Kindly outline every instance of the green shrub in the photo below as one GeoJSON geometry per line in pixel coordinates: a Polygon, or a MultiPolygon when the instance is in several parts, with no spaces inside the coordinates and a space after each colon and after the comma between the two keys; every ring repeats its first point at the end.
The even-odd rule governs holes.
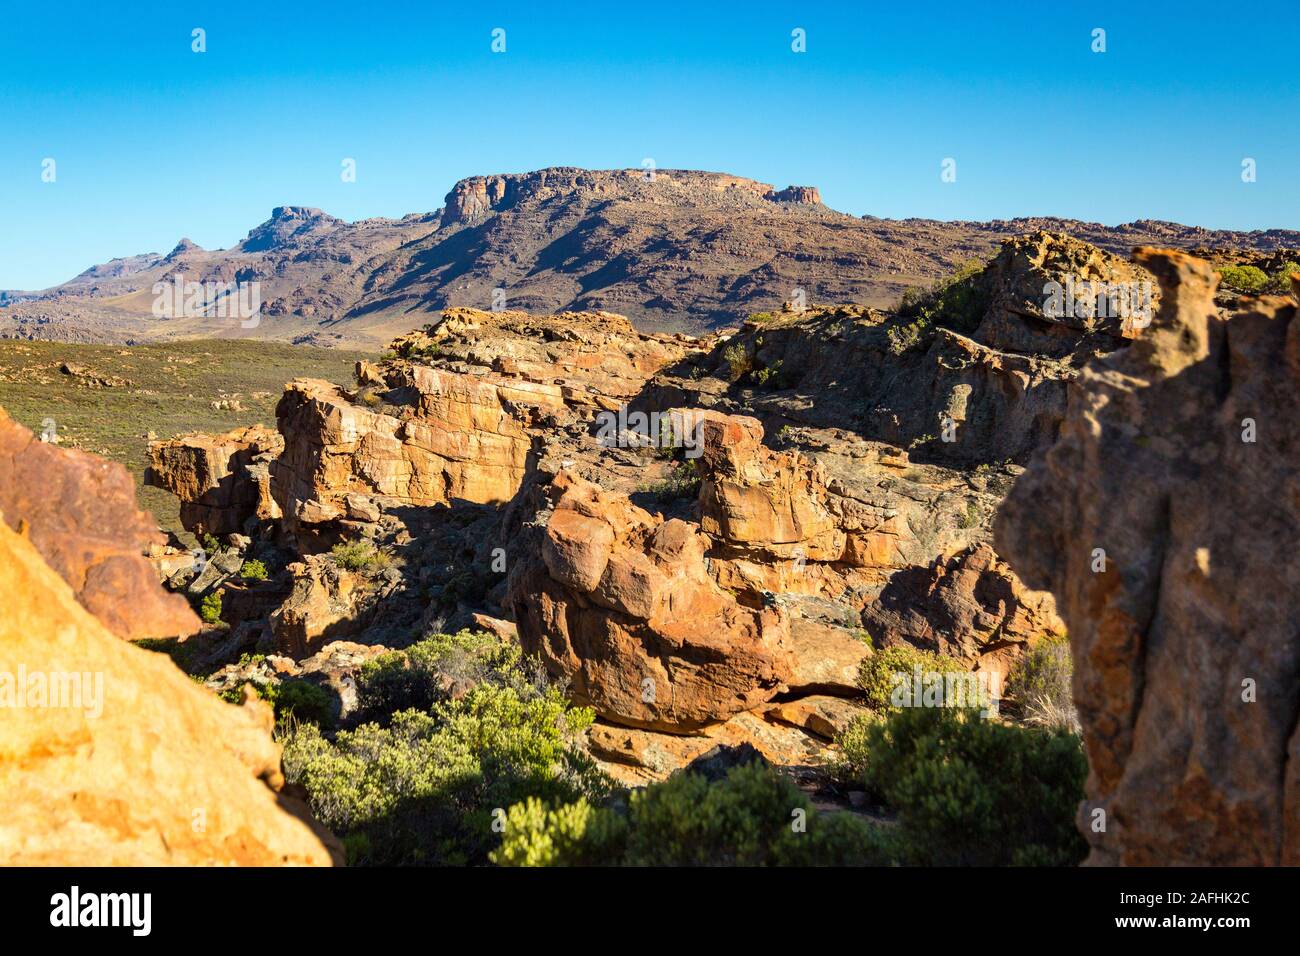
{"type": "Polygon", "coordinates": [[[351,571],[373,573],[380,571],[390,566],[392,561],[388,554],[376,548],[372,542],[363,540],[349,542],[342,542],[331,548],[331,555],[339,566],[351,571]]]}
{"type": "Polygon", "coordinates": [[[211,624],[218,624],[221,620],[224,589],[218,589],[203,597],[200,603],[199,616],[204,623],[211,624]]]}
{"type": "Polygon", "coordinates": [[[891,863],[897,853],[887,833],[862,817],[846,812],[819,813],[810,806],[807,796],[787,778],[761,762],[732,768],[721,782],[693,773],[682,773],[631,794],[625,807],[595,807],[583,800],[550,810],[539,799],[512,806],[507,815],[503,841],[491,858],[501,865],[756,866],[865,865],[891,863]]]}
{"type": "Polygon", "coordinates": [[[458,683],[490,683],[496,686],[512,686],[523,692],[532,678],[525,670],[521,652],[517,645],[505,643],[495,636],[466,630],[453,635],[436,634],[414,644],[406,650],[388,652],[365,663],[357,674],[357,722],[386,721],[389,715],[407,709],[429,710],[437,703],[448,698],[450,688],[458,683]]]}
{"type": "Polygon", "coordinates": [[[329,728],[334,722],[334,712],[330,695],[326,689],[309,681],[293,679],[281,681],[264,679],[257,680],[246,680],[217,691],[219,698],[236,705],[243,703],[245,686],[251,686],[258,697],[271,705],[277,720],[290,718],[298,722],[307,722],[329,728]]]}
{"type": "Polygon", "coordinates": [[[334,709],[330,693],[320,685],[304,680],[288,680],[266,686],[268,691],[261,695],[273,705],[277,719],[291,718],[329,728],[334,722],[334,709]]]}
{"type": "Polygon", "coordinates": [[[847,786],[860,788],[865,774],[868,755],[868,730],[871,725],[884,719],[883,714],[871,711],[865,711],[854,716],[836,739],[839,750],[829,755],[828,768],[832,776],[847,786]]]}
{"type": "Polygon", "coordinates": [[[1249,293],[1258,293],[1264,291],[1269,282],[1269,278],[1267,274],[1257,267],[1248,265],[1243,266],[1227,265],[1218,269],[1222,286],[1235,291],[1249,293]]]}
{"type": "Polygon", "coordinates": [[[1073,825],[1076,809],[1082,797],[1087,766],[1079,736],[1067,732],[1018,727],[982,719],[970,709],[905,708],[866,728],[866,788],[899,814],[899,839],[906,862],[921,865],[1074,865],[1082,860],[1087,846],[1073,825]]]}
{"type": "Polygon", "coordinates": [[[858,685],[865,693],[867,705],[879,711],[888,712],[911,706],[949,706],[977,703],[972,700],[962,699],[971,688],[971,678],[948,680],[946,675],[970,675],[970,668],[954,658],[923,650],[907,644],[897,644],[879,651],[859,662],[858,685]],[[942,683],[942,692],[937,696],[926,696],[926,691],[942,683]],[[918,668],[921,675],[918,694],[917,676],[918,668]]]}
{"type": "Polygon", "coordinates": [[[777,360],[773,365],[758,369],[752,373],[752,377],[755,383],[760,386],[770,385],[775,388],[779,385],[781,368],[783,364],[782,360],[777,360]]]}
{"type": "Polygon", "coordinates": [[[927,289],[913,288],[905,292],[896,309],[900,322],[887,329],[891,352],[899,355],[928,343],[936,327],[943,327],[968,335],[980,324],[988,305],[988,291],[981,277],[986,264],[978,260],[969,260],[960,265],[952,274],[935,282],[927,289]]]}
{"type": "Polygon", "coordinates": [[[730,375],[730,381],[735,382],[740,380],[752,370],[754,366],[753,355],[743,343],[733,343],[723,350],[723,358],[729,367],[730,375]]]}
{"type": "Polygon", "coordinates": [[[595,718],[591,709],[570,708],[556,689],[526,692],[484,684],[472,689],[462,699],[438,703],[431,712],[405,711],[394,715],[389,727],[367,724],[329,740],[311,723],[292,726],[284,743],[285,778],[306,788],[313,813],[361,856],[356,863],[387,865],[459,865],[484,863],[500,837],[493,821],[504,818],[505,809],[532,797],[555,805],[606,795],[611,784],[574,742],[595,718]]]}
{"type": "Polygon", "coordinates": [[[1049,635],[1042,638],[1026,651],[1009,676],[1007,684],[1007,695],[1014,700],[1017,711],[1022,719],[1029,723],[1079,732],[1079,721],[1072,694],[1072,660],[1068,638],[1063,635],[1049,635]]]}
{"type": "Polygon", "coordinates": [[[269,575],[268,570],[264,562],[254,559],[245,561],[242,565],[240,571],[240,577],[246,580],[263,581],[268,579],[269,575]]]}
{"type": "Polygon", "coordinates": [[[639,483],[637,491],[653,494],[662,501],[698,497],[702,480],[695,459],[688,459],[676,464],[668,477],[659,481],[639,483]]]}
{"type": "Polygon", "coordinates": [[[1266,291],[1285,294],[1291,292],[1291,276],[1300,272],[1300,262],[1287,261],[1273,274],[1266,291]]]}

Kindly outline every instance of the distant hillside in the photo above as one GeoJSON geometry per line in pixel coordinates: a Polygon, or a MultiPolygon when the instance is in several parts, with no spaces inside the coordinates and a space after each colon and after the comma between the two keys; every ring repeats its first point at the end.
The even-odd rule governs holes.
{"type": "Polygon", "coordinates": [[[437,212],[348,223],[312,208],[282,206],[231,250],[207,251],[184,239],[171,252],[136,255],[98,265],[53,289],[0,296],[0,337],[120,343],[199,337],[247,337],[336,346],[381,347],[395,335],[422,325],[446,305],[491,308],[494,289],[503,289],[507,307],[539,312],[602,309],[626,314],[644,329],[699,331],[777,307],[801,288],[809,302],[850,302],[889,307],[908,286],[927,282],[971,257],[988,257],[1006,237],[1043,229],[1068,232],[1120,255],[1145,244],[1194,249],[1233,249],[1259,253],[1300,246],[1300,231],[1229,232],[1148,220],[1112,227],[1063,219],[1037,218],[980,223],[856,218],[827,208],[814,187],[775,188],[752,180],[708,172],[663,170],[650,179],[640,170],[593,171],[553,168],[522,174],[473,177],[458,182],[437,212]],[[262,312],[255,329],[233,320],[203,316],[154,316],[154,284],[182,281],[260,284],[262,312]]]}

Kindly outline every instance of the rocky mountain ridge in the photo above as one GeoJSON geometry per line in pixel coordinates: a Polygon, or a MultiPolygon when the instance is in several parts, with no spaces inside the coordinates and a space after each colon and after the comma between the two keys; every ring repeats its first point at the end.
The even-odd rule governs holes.
{"type": "Polygon", "coordinates": [[[380,348],[390,339],[425,324],[444,307],[511,308],[540,313],[604,310],[627,315],[642,329],[697,332],[726,325],[803,295],[804,302],[854,302],[880,308],[892,307],[904,291],[943,276],[968,259],[990,257],[1005,238],[1038,230],[1068,232],[1120,256],[1139,244],[1259,254],[1300,248],[1300,231],[1233,232],[1144,220],[1116,227],[1047,218],[980,223],[858,218],[828,209],[814,186],[774,186],[727,174],[674,170],[589,170],[561,167],[520,174],[469,177],[456,183],[437,212],[347,223],[312,207],[282,206],[229,250],[207,251],[184,239],[171,252],[115,259],[50,290],[10,294],[0,301],[0,336],[125,344],[171,338],[247,336],[320,344],[380,348]],[[211,314],[155,313],[154,284],[177,280],[204,283],[259,283],[261,312],[254,326],[211,314]]]}

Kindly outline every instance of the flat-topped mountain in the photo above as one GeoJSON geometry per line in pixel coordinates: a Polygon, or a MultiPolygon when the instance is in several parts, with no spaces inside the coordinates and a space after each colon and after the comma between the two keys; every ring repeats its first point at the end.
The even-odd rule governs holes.
{"type": "Polygon", "coordinates": [[[825,206],[815,186],[775,186],[727,174],[678,170],[587,170],[562,166],[528,173],[469,177],[455,184],[440,209],[430,213],[346,222],[315,208],[282,205],[231,249],[207,251],[185,239],[169,252],[129,256],[92,267],[68,282],[45,291],[0,295],[0,336],[78,341],[137,342],[173,338],[241,336],[324,344],[376,346],[425,323],[444,307],[507,308],[549,313],[571,310],[602,310],[622,313],[647,330],[697,330],[725,325],[796,298],[890,307],[907,287],[926,283],[973,257],[990,257],[1008,236],[1043,230],[1068,232],[1123,256],[1138,244],[1261,252],[1300,247],[1300,231],[1228,232],[1146,220],[1114,227],[1050,217],[981,223],[849,216],[825,206]],[[258,284],[258,321],[240,321],[215,309],[160,307],[155,287],[179,283],[258,284]]]}

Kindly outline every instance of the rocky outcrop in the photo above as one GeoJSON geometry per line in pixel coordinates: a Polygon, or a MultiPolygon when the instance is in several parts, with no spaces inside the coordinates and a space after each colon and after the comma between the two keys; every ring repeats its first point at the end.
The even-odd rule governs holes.
{"type": "Polygon", "coordinates": [[[986,542],[955,555],[936,559],[929,567],[917,566],[894,573],[878,598],[863,611],[863,624],[877,647],[908,644],[968,662],[977,669],[996,673],[1003,679],[1025,645],[1040,637],[1064,632],[1050,595],[1028,590],[986,542]]]}
{"type": "MultiPolygon", "coordinates": [[[[692,407],[756,416],[772,432],[786,425],[842,429],[910,451],[914,456],[964,468],[1011,460],[1019,462],[1054,440],[1065,408],[1066,387],[1083,359],[1122,347],[1142,332],[1144,321],[1097,317],[1097,298],[1139,292],[1150,274],[1093,246],[1062,235],[1041,233],[1005,243],[1000,254],[983,270],[962,280],[959,304],[935,319],[856,306],[816,306],[758,315],[732,336],[720,338],[710,356],[668,367],[654,378],[640,401],[649,408],[692,407]],[[1053,282],[1060,290],[1060,316],[1047,291],[1053,282]]],[[[1159,298],[1153,287],[1147,305],[1159,298]]]]}
{"type": "Polygon", "coordinates": [[[329,835],[310,823],[305,807],[281,793],[280,747],[271,740],[272,714],[268,705],[253,700],[238,708],[223,702],[185,676],[166,657],[133,647],[117,638],[83,608],[67,584],[44,561],[31,542],[0,523],[0,705],[0,802],[0,864],[9,866],[306,865],[329,865],[339,848],[329,835]]]}
{"type": "Polygon", "coordinates": [[[150,466],[145,475],[145,483],[169,491],[181,501],[180,517],[185,528],[196,534],[224,535],[244,532],[249,521],[272,520],[280,517],[280,510],[271,494],[269,465],[284,450],[284,439],[279,433],[262,426],[249,426],[218,435],[193,434],[150,443],[150,466]]]}
{"type": "MultiPolygon", "coordinates": [[[[533,415],[532,408],[513,403],[511,393],[496,383],[426,368],[405,368],[402,381],[386,392],[375,393],[372,407],[359,401],[357,394],[320,380],[298,380],[290,383],[276,411],[281,431],[286,437],[286,450],[273,465],[273,494],[291,527],[337,522],[374,523],[382,505],[433,506],[459,500],[478,503],[507,501],[522,482],[531,442],[525,426],[533,415]],[[381,396],[394,393],[395,404],[385,405],[381,396]]],[[[562,408],[557,391],[533,396],[562,408]]]]}
{"type": "Polygon", "coordinates": [[[316,652],[328,641],[344,639],[354,635],[365,627],[375,588],[366,577],[341,567],[324,556],[312,555],[288,569],[294,583],[292,593],[269,616],[277,650],[292,657],[303,658],[316,652]]]}
{"type": "Polygon", "coordinates": [[[136,507],[134,481],[123,466],[74,449],[63,449],[39,441],[0,409],[0,514],[8,525],[27,538],[71,587],[82,605],[118,636],[129,639],[186,635],[198,630],[199,623],[183,597],[163,592],[157,585],[157,574],[143,553],[152,546],[161,546],[165,540],[150,518],[136,507]]]}
{"type": "Polygon", "coordinates": [[[780,610],[763,604],[759,595],[724,592],[710,577],[704,560],[709,540],[690,522],[663,519],[566,472],[546,486],[555,506],[533,531],[538,547],[520,548],[522,560],[511,573],[508,601],[516,616],[521,642],[526,652],[538,654],[551,671],[568,680],[571,692],[608,720],[640,728],[687,731],[718,722],[768,700],[782,689],[792,669],[788,620],[780,610]]]}
{"type": "Polygon", "coordinates": [[[822,201],[819,190],[812,186],[790,186],[784,189],[771,191],[767,198],[775,202],[787,202],[805,205],[821,205],[822,201]]]}
{"type": "Polygon", "coordinates": [[[1127,339],[1137,338],[1149,323],[1159,305],[1159,290],[1154,277],[1144,268],[1071,236],[1043,231],[1006,241],[980,279],[988,301],[987,310],[971,337],[994,350],[1063,358],[1073,354],[1114,351],[1127,339]]]}
{"type": "Polygon", "coordinates": [[[456,503],[501,504],[520,490],[538,432],[563,425],[600,410],[616,410],[656,370],[701,347],[688,337],[638,334],[624,317],[597,312],[544,316],[449,309],[438,324],[395,341],[398,360],[358,366],[359,389],[349,390],[316,379],[291,382],[277,409],[279,427],[288,445],[274,465],[273,493],[292,528],[335,522],[345,528],[374,523],[383,509],[456,503]]]}
{"type": "Polygon", "coordinates": [[[1091,767],[1079,827],[1092,846],[1090,863],[1141,865],[1300,864],[1300,650],[1291,597],[1300,592],[1300,563],[1294,558],[1300,525],[1300,330],[1295,302],[1281,297],[1244,298],[1226,319],[1214,307],[1216,276],[1208,263],[1175,252],[1140,250],[1136,260],[1160,279],[1163,302],[1153,325],[1133,346],[1085,366],[1072,392],[1059,442],[1033,462],[1002,508],[996,529],[999,550],[1030,586],[1052,589],[1069,630],[1075,665],[1075,694],[1091,767]]]}
{"type": "Polygon", "coordinates": [[[725,543],[751,553],[760,551],[773,558],[799,558],[817,561],[836,561],[843,555],[846,540],[826,506],[825,476],[818,464],[796,452],[774,453],[762,445],[763,428],[756,418],[711,416],[702,419],[699,426],[703,477],[699,499],[702,531],[725,543]]]}

